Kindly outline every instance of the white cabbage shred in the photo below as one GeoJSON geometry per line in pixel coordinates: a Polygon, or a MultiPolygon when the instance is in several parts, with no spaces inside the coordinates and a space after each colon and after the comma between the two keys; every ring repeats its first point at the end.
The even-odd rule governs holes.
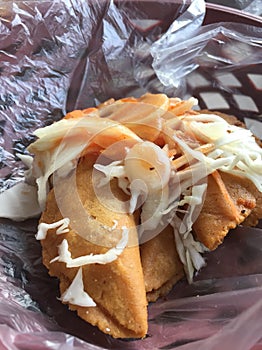
{"type": "Polygon", "coordinates": [[[68,218],[64,218],[56,222],[49,224],[43,222],[38,225],[38,231],[36,235],[36,239],[39,240],[45,239],[47,235],[48,230],[51,229],[57,228],[56,233],[58,235],[69,232],[69,228],[68,228],[70,221],[70,219],[68,218]]]}
{"type": "Polygon", "coordinates": [[[27,148],[31,152],[36,156],[33,165],[33,172],[35,176],[38,188],[38,199],[40,207],[44,209],[47,194],[49,191],[48,180],[50,176],[60,169],[60,175],[64,176],[71,169],[67,167],[68,164],[74,167],[75,161],[80,155],[82,151],[94,142],[102,147],[106,145],[108,136],[110,138],[116,134],[138,142],[142,141],[137,135],[127,128],[117,122],[104,118],[87,118],[63,119],[49,126],[36,130],[35,135],[39,138],[27,148]]]}
{"type": "Polygon", "coordinates": [[[188,128],[199,138],[206,142],[213,143],[215,146],[215,151],[209,153],[207,157],[203,158],[206,164],[212,160],[211,166],[216,164],[215,162],[223,159],[226,163],[219,165],[218,170],[246,177],[252,181],[260,192],[262,192],[262,148],[257,144],[254,136],[250,130],[244,128],[229,124],[221,117],[214,115],[207,115],[201,114],[193,117],[189,115],[183,119],[186,123],[188,128]]]}
{"type": "Polygon", "coordinates": [[[19,182],[18,184],[8,189],[0,194],[0,217],[8,218],[17,221],[25,220],[29,218],[38,217],[42,213],[38,203],[37,196],[37,189],[36,187],[25,182],[19,182]]]}
{"type": "Polygon", "coordinates": [[[192,228],[193,224],[199,213],[197,212],[204,200],[204,196],[207,188],[207,184],[205,182],[204,184],[196,185],[190,189],[191,193],[187,193],[190,191],[185,191],[184,197],[179,201],[178,206],[180,207],[186,204],[188,205],[188,209],[185,214],[182,220],[179,217],[175,215],[172,220],[171,223],[174,229],[177,249],[180,259],[183,263],[185,267],[186,273],[189,283],[193,281],[194,270],[198,270],[206,264],[201,254],[208,250],[202,243],[195,241],[192,232],[192,228]]]}
{"type": "Polygon", "coordinates": [[[128,234],[129,230],[124,226],[122,228],[122,237],[116,246],[110,249],[104,254],[98,254],[94,255],[92,254],[75,258],[71,258],[71,252],[69,251],[69,247],[67,239],[64,239],[58,248],[59,255],[50,261],[50,263],[57,261],[65,263],[68,268],[84,266],[85,265],[98,263],[96,264],[105,264],[110,263],[117,259],[118,256],[122,253],[128,242],[128,234]]]}
{"type": "Polygon", "coordinates": [[[123,178],[124,178],[126,174],[125,173],[124,166],[121,164],[124,162],[120,161],[114,161],[108,165],[104,165],[96,163],[94,166],[95,169],[101,172],[106,176],[100,180],[99,185],[100,187],[104,186],[110,182],[113,178],[117,177],[118,179],[123,178]]]}
{"type": "Polygon", "coordinates": [[[82,267],[80,267],[74,279],[71,284],[68,288],[61,296],[60,300],[65,303],[69,303],[85,307],[94,307],[97,305],[96,304],[92,298],[84,291],[84,286],[82,272],[82,267]]]}

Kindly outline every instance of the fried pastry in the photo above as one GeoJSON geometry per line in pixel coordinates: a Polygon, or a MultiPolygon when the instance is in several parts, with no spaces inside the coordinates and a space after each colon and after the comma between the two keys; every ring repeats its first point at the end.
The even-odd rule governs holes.
{"type": "MultiPolygon", "coordinates": [[[[97,326],[104,332],[119,338],[139,338],[144,337],[147,331],[147,305],[143,274],[135,228],[133,215],[120,214],[120,207],[116,211],[110,211],[107,197],[103,198],[103,204],[98,200],[92,186],[92,167],[88,158],[83,157],[78,164],[76,178],[78,194],[87,214],[82,223],[84,229],[89,231],[89,235],[103,229],[108,237],[101,246],[93,244],[89,240],[79,236],[69,224],[68,233],[56,234],[55,229],[48,230],[46,238],[41,240],[43,251],[43,262],[51,275],[60,278],[60,290],[62,296],[70,286],[79,270],[82,269],[84,291],[91,297],[94,303],[89,306],[81,306],[77,300],[78,292],[70,296],[68,300],[62,297],[63,302],[69,303],[70,309],[76,310],[79,316],[92,324],[97,326]],[[129,237],[129,246],[125,247],[123,251],[116,260],[106,264],[89,264],[71,268],[67,268],[65,262],[51,261],[57,257],[57,248],[66,240],[73,259],[91,254],[98,255],[109,251],[105,244],[112,245],[110,239],[114,239],[118,227],[132,228],[128,231],[129,237]],[[110,230],[113,225],[112,217],[117,224],[117,228],[110,230]]],[[[57,222],[63,218],[57,205],[57,197],[63,196],[63,200],[69,203],[71,211],[74,211],[74,202],[72,202],[72,192],[68,184],[68,178],[59,184],[55,191],[51,190],[48,196],[46,208],[41,217],[41,223],[50,223],[57,222]]],[[[111,185],[112,190],[124,202],[126,196],[115,183],[111,185]]]]}
{"type": "Polygon", "coordinates": [[[146,94],[139,98],[111,99],[97,107],[68,113],[63,120],[36,131],[37,140],[27,148],[35,156],[31,172],[35,178],[38,189],[38,202],[43,211],[36,238],[40,240],[43,248],[43,261],[50,274],[59,278],[60,282],[61,301],[77,312],[79,316],[104,332],[116,338],[143,338],[147,332],[147,303],[167,294],[174,284],[185,275],[191,284],[195,272],[200,270],[206,263],[202,253],[216,248],[232,228],[242,223],[255,225],[262,216],[262,150],[254,137],[236,118],[192,109],[198,102],[193,97],[185,101],[178,98],[169,98],[163,94],[146,94]]]}
{"type": "Polygon", "coordinates": [[[220,173],[217,171],[208,176],[208,183],[206,197],[201,211],[193,226],[194,231],[198,239],[207,247],[211,250],[214,250],[218,245],[222,243],[225,236],[226,236],[230,229],[234,229],[238,225],[244,221],[256,206],[256,199],[253,193],[247,188],[248,180],[232,174],[220,173]]]}

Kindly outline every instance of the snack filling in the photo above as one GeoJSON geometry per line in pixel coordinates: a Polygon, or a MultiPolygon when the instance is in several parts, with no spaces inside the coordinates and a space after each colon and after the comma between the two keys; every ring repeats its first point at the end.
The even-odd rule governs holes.
{"type": "Polygon", "coordinates": [[[141,338],[147,334],[147,303],[169,292],[173,285],[185,275],[191,284],[195,272],[200,270],[205,264],[203,253],[214,249],[222,242],[228,231],[240,224],[256,225],[262,214],[262,150],[257,140],[235,117],[193,109],[197,104],[195,97],[184,101],[178,98],[168,98],[165,94],[147,94],[139,98],[110,99],[96,108],[70,112],[62,120],[35,132],[36,140],[27,149],[33,156],[33,161],[25,159],[31,170],[26,172],[27,182],[36,182],[38,202],[42,212],[36,238],[41,241],[43,252],[43,262],[51,275],[60,278],[61,301],[77,312],[80,317],[116,338],[141,338]]]}

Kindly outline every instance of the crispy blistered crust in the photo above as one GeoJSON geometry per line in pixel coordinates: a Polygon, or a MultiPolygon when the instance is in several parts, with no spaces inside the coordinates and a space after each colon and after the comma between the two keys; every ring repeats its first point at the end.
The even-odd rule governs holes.
{"type": "MultiPolygon", "coordinates": [[[[84,289],[98,305],[94,307],[82,307],[70,304],[70,308],[76,310],[78,315],[90,323],[97,326],[104,332],[118,338],[140,338],[145,336],[147,331],[147,303],[139,250],[138,244],[128,247],[114,262],[103,265],[99,264],[83,265],[83,275],[84,289]]],[[[71,283],[79,268],[66,268],[65,263],[55,262],[50,264],[50,260],[58,255],[57,246],[66,238],[73,257],[91,254],[105,253],[108,248],[91,243],[80,236],[71,227],[69,232],[61,235],[56,235],[54,230],[49,230],[47,238],[41,241],[43,249],[43,261],[49,270],[50,275],[58,277],[60,281],[60,288],[63,293],[71,283]]],[[[91,171],[88,163],[82,158],[77,171],[77,179],[79,195],[87,212],[92,211],[96,212],[96,219],[91,219],[87,226],[94,234],[101,229],[101,224],[111,226],[113,217],[118,221],[120,226],[134,227],[134,221],[133,216],[110,211],[108,206],[103,206],[101,202],[96,198],[91,185],[91,171]]],[[[49,194],[46,208],[40,221],[48,223],[55,222],[62,218],[56,202],[55,193],[59,193],[59,188],[56,192],[52,190],[49,194]]],[[[63,199],[70,204],[70,208],[74,211],[74,202],[72,202],[72,193],[66,180],[57,185],[63,193],[63,199]]],[[[117,192],[118,198],[126,199],[116,184],[112,184],[111,188],[113,192],[117,192]]],[[[136,235],[136,230],[130,230],[132,236],[136,235]]],[[[137,237],[130,237],[133,244],[137,237]]],[[[107,235],[114,235],[113,231],[107,235]]]]}

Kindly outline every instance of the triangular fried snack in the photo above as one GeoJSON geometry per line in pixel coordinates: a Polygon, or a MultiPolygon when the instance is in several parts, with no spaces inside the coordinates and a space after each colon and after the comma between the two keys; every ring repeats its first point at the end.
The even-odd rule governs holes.
{"type": "Polygon", "coordinates": [[[228,173],[220,172],[221,177],[228,191],[233,199],[235,203],[238,207],[239,212],[244,216],[245,220],[243,221],[243,225],[250,226],[257,226],[258,222],[262,217],[262,193],[258,191],[256,187],[253,182],[246,178],[228,173]],[[253,206],[255,202],[255,207],[253,206]]]}
{"type": "Polygon", "coordinates": [[[111,182],[111,193],[115,196],[113,202],[109,192],[105,190],[103,198],[97,196],[92,185],[92,163],[85,157],[82,157],[78,165],[75,179],[73,175],[55,184],[48,196],[46,209],[43,213],[40,222],[45,223],[51,223],[59,221],[62,217],[61,211],[65,212],[69,209],[74,219],[70,221],[69,231],[58,235],[55,230],[49,230],[45,239],[41,240],[43,251],[43,262],[49,270],[50,275],[58,277],[60,281],[61,296],[68,289],[77,274],[79,267],[68,268],[64,262],[55,261],[50,262],[58,256],[58,246],[66,239],[73,258],[93,254],[103,254],[116,245],[121,236],[119,228],[123,227],[130,228],[128,245],[115,261],[104,264],[91,264],[82,266],[84,290],[95,302],[97,306],[85,307],[77,305],[77,301],[69,304],[70,308],[77,311],[78,315],[88,322],[99,327],[104,332],[118,338],[140,338],[145,336],[147,331],[147,302],[136,231],[134,217],[125,213],[125,204],[126,196],[119,188],[115,182],[111,182]],[[71,186],[75,180],[76,186],[71,186]],[[114,201],[115,208],[111,206],[114,201]],[[80,232],[75,232],[78,227],[80,232]]]}
{"type": "Polygon", "coordinates": [[[245,182],[250,182],[235,175],[222,173],[216,171],[208,176],[208,184],[206,196],[201,212],[194,224],[193,228],[198,240],[211,250],[215,249],[223,240],[229,230],[234,228],[245,220],[257,203],[254,196],[249,190],[245,188],[245,182]]]}

